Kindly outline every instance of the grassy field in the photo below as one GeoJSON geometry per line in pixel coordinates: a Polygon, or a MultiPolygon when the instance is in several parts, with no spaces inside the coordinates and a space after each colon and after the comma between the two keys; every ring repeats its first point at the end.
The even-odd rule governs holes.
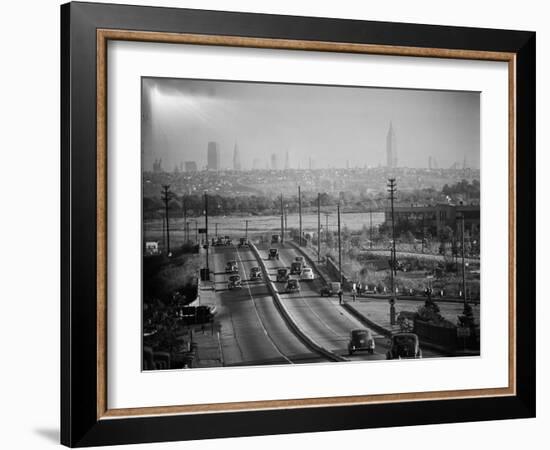
{"type": "MultiPolygon", "coordinates": [[[[250,236],[280,232],[281,222],[281,216],[210,216],[209,221],[209,236],[215,236],[217,227],[218,235],[228,235],[235,239],[245,235],[246,223],[248,219],[248,232],[250,236]]],[[[341,226],[346,227],[351,231],[360,231],[365,225],[370,227],[370,213],[348,213],[341,216],[341,226]]],[[[162,241],[163,219],[144,220],[144,240],[162,241]]],[[[170,218],[170,240],[175,245],[181,245],[184,241],[184,218],[171,219],[170,218]]],[[[302,214],[302,224],[304,232],[317,232],[317,214],[302,214]]],[[[188,218],[189,225],[190,239],[195,240],[195,229],[205,227],[204,217],[188,218]]],[[[287,228],[299,228],[299,218],[297,214],[287,215],[287,228]]],[[[329,231],[337,231],[337,221],[336,214],[332,213],[328,218],[328,225],[329,231]]],[[[375,228],[384,221],[384,213],[372,213],[372,224],[375,228]]],[[[321,224],[324,230],[326,223],[325,215],[321,212],[321,224]]]]}

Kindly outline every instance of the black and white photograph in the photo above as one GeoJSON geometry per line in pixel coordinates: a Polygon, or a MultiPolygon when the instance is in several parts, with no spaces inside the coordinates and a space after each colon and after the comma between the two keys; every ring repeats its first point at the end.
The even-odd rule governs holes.
{"type": "Polygon", "coordinates": [[[470,92],[143,77],[141,82],[142,208],[142,281],[143,371],[157,370],[371,361],[480,356],[480,92],[470,92]]]}

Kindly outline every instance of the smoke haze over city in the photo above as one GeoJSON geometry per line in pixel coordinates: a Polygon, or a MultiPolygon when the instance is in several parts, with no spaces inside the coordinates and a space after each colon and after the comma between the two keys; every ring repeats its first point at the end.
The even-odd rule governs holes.
{"type": "Polygon", "coordinates": [[[387,166],[388,133],[391,125],[393,132],[392,142],[398,167],[445,168],[453,165],[479,168],[480,146],[480,95],[476,92],[431,91],[356,87],[322,86],[151,78],[142,78],[142,146],[144,170],[152,170],[154,161],[162,160],[163,169],[170,171],[188,161],[194,161],[199,170],[206,167],[208,142],[215,142],[220,152],[220,169],[233,169],[234,148],[237,144],[241,169],[263,168],[284,168],[288,152],[288,166],[294,169],[342,167],[387,166]]]}

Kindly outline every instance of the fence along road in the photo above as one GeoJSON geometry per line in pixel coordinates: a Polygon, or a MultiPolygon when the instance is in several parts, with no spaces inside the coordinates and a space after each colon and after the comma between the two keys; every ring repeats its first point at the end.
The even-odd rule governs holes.
{"type": "Polygon", "coordinates": [[[220,326],[220,340],[225,365],[252,365],[306,363],[326,361],[303,344],[288,327],[276,307],[264,280],[250,280],[250,269],[259,265],[251,250],[247,248],[225,247],[212,247],[212,259],[214,270],[217,312],[216,319],[220,326]],[[226,261],[236,260],[242,280],[242,288],[229,290],[226,284],[230,275],[225,273],[226,261]]]}

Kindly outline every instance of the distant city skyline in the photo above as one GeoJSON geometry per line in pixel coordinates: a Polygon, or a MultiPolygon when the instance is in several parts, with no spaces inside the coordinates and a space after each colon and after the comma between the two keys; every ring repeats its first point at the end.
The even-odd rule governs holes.
{"type": "Polygon", "coordinates": [[[250,169],[271,167],[284,168],[374,167],[385,166],[436,168],[434,162],[441,168],[454,166],[479,168],[480,152],[480,109],[479,92],[438,91],[237,82],[150,78],[144,78],[142,82],[142,149],[144,170],[153,170],[155,162],[162,160],[163,170],[182,166],[183,161],[195,161],[198,170],[250,169]]]}

